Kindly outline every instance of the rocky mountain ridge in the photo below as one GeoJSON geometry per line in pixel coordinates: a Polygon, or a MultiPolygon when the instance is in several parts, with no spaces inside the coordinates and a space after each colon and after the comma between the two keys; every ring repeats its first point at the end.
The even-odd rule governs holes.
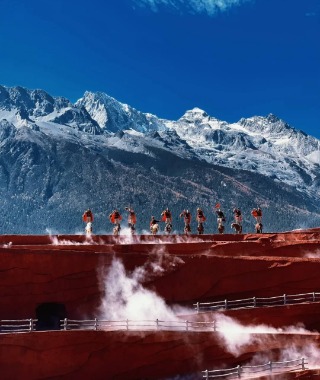
{"type": "MultiPolygon", "coordinates": [[[[42,90],[30,90],[19,87],[12,88],[0,86],[0,194],[6,215],[0,227],[4,231],[33,233],[44,232],[48,229],[64,232],[74,232],[76,227],[82,229],[79,213],[90,205],[102,219],[96,226],[102,231],[110,228],[106,213],[116,207],[121,208],[130,203],[137,209],[143,220],[142,229],[147,229],[150,215],[160,213],[159,208],[169,205],[178,215],[184,207],[195,208],[199,205],[206,206],[212,233],[214,220],[212,205],[219,200],[226,209],[238,205],[248,210],[258,204],[270,210],[270,214],[265,216],[266,226],[270,230],[274,225],[277,229],[296,228],[301,224],[312,227],[319,219],[320,207],[319,140],[293,128],[273,115],[248,118],[232,124],[216,119],[197,107],[188,111],[177,121],[164,120],[150,114],[145,114],[105,94],[88,92],[74,104],[61,97],[53,97],[42,90]],[[282,220],[274,221],[274,215],[282,220]]],[[[181,222],[177,216],[175,222],[177,229],[181,222]]],[[[244,223],[252,224],[249,214],[244,223]]]]}
{"type": "Polygon", "coordinates": [[[271,113],[267,117],[257,116],[246,119],[242,118],[239,122],[230,124],[210,116],[204,111],[198,108],[187,111],[178,121],[171,121],[157,118],[150,114],[144,114],[105,95],[100,93],[95,94],[86,92],[83,98],[78,101],[98,123],[101,119],[99,112],[104,115],[108,112],[110,118],[104,118],[105,122],[99,127],[115,131],[115,124],[119,130],[130,130],[144,133],[153,130],[157,131],[165,138],[168,131],[174,132],[177,141],[183,142],[189,155],[191,152],[197,157],[213,164],[260,173],[276,180],[284,182],[292,186],[296,186],[298,190],[306,192],[310,195],[319,195],[320,174],[320,141],[292,127],[271,113]]]}

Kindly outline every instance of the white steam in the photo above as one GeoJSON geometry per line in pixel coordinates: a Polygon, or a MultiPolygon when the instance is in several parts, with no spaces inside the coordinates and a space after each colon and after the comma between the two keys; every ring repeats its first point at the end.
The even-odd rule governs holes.
{"type": "Polygon", "coordinates": [[[306,258],[311,258],[320,259],[320,249],[319,249],[311,253],[311,252],[309,253],[307,253],[303,256],[306,258]]]}
{"type": "Polygon", "coordinates": [[[4,248],[11,248],[13,243],[11,242],[7,243],[5,243],[1,246],[4,248]]]}
{"type": "Polygon", "coordinates": [[[313,343],[311,343],[303,347],[298,347],[292,346],[288,347],[281,351],[280,361],[291,360],[302,358],[305,358],[307,361],[307,365],[305,366],[309,369],[319,369],[320,363],[320,351],[318,347],[313,343]]]}
{"type": "Polygon", "coordinates": [[[150,258],[142,267],[136,267],[132,273],[127,273],[122,262],[118,259],[113,260],[111,266],[106,274],[102,274],[100,281],[104,284],[105,295],[101,303],[99,319],[110,320],[153,320],[174,321],[178,320],[177,313],[190,313],[190,310],[183,309],[179,307],[169,307],[161,297],[151,290],[144,288],[143,283],[152,278],[161,276],[166,272],[174,271],[178,266],[185,264],[179,257],[167,255],[162,247],[162,251],[158,251],[150,254],[150,258]]]}
{"type": "Polygon", "coordinates": [[[102,241],[97,243],[93,241],[92,237],[90,236],[86,236],[84,241],[80,242],[78,242],[66,239],[61,239],[56,236],[50,236],[50,240],[52,245],[61,246],[59,245],[64,245],[68,246],[72,245],[76,246],[83,245],[91,245],[104,244],[102,241]]]}
{"type": "Polygon", "coordinates": [[[301,335],[306,334],[310,334],[310,332],[299,326],[289,326],[281,328],[276,328],[265,325],[242,325],[231,318],[222,314],[217,314],[216,318],[219,332],[223,338],[226,349],[235,356],[241,355],[242,348],[250,344],[258,344],[262,342],[265,334],[297,334],[301,335]]]}
{"type": "MultiPolygon", "coordinates": [[[[265,353],[258,353],[254,355],[250,361],[245,363],[244,366],[256,366],[265,364],[270,361],[283,362],[301,361],[302,357],[305,361],[305,368],[310,370],[315,369],[319,369],[320,357],[320,351],[318,347],[313,343],[309,341],[309,344],[302,347],[291,344],[287,347],[282,349],[278,355],[272,358],[272,353],[267,354],[265,353]]],[[[286,368],[278,367],[278,372],[284,372],[286,368]]]]}
{"type": "MultiPolygon", "coordinates": [[[[194,309],[182,309],[177,306],[169,307],[162,298],[153,291],[145,288],[143,284],[149,280],[174,270],[184,263],[182,259],[166,254],[164,248],[156,250],[149,255],[149,259],[143,266],[137,267],[131,272],[127,272],[122,262],[118,258],[113,260],[107,272],[102,274],[100,279],[104,287],[105,295],[101,303],[99,319],[113,321],[155,321],[156,319],[164,321],[181,321],[178,315],[183,314],[185,319],[188,314],[193,316],[194,321],[194,309]]],[[[251,362],[244,365],[253,365],[264,364],[270,361],[288,361],[305,358],[307,363],[307,368],[312,369],[319,367],[320,359],[320,351],[314,342],[313,337],[317,338],[319,334],[310,332],[299,326],[292,326],[280,328],[276,328],[265,325],[244,325],[225,315],[216,312],[215,316],[217,331],[211,334],[218,334],[225,349],[236,357],[248,351],[248,346],[255,345],[260,352],[252,356],[251,362]],[[272,353],[263,352],[266,341],[270,335],[288,334],[288,341],[285,348],[280,347],[275,358],[272,353]],[[295,340],[295,334],[300,337],[305,334],[309,343],[302,347],[300,339],[295,340]]]]}
{"type": "Polygon", "coordinates": [[[105,297],[103,300],[101,310],[103,315],[101,319],[112,320],[150,320],[155,319],[172,320],[176,319],[174,313],[168,308],[163,300],[153,292],[144,288],[141,284],[141,274],[140,270],[135,270],[131,276],[127,276],[123,264],[118,260],[114,260],[108,273],[106,279],[105,297]]]}

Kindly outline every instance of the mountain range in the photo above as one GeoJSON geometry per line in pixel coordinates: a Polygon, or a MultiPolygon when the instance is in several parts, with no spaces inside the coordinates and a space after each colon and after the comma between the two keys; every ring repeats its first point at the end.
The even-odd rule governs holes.
{"type": "MultiPolygon", "coordinates": [[[[215,204],[219,202],[227,218],[227,232],[231,232],[232,208],[241,207],[244,217],[244,232],[253,231],[253,219],[250,214],[251,208],[259,206],[264,210],[264,230],[268,232],[318,226],[320,221],[320,140],[292,127],[273,114],[243,118],[236,123],[229,123],[215,118],[198,108],[190,109],[176,121],[162,119],[149,113],[143,113],[101,92],[87,92],[74,104],[64,97],[54,97],[42,90],[31,90],[21,87],[0,86],[0,192],[3,216],[0,222],[0,233],[75,233],[84,231],[81,216],[84,210],[90,206],[95,214],[94,233],[110,233],[112,228],[108,219],[109,214],[115,207],[124,212],[124,207],[131,205],[137,211],[139,232],[147,230],[151,214],[159,218],[164,207],[169,207],[174,215],[174,230],[182,232],[183,224],[178,214],[187,207],[194,214],[197,207],[203,208],[207,217],[205,232],[209,233],[216,232],[215,204]]],[[[194,233],[196,228],[193,220],[194,233]]]]}

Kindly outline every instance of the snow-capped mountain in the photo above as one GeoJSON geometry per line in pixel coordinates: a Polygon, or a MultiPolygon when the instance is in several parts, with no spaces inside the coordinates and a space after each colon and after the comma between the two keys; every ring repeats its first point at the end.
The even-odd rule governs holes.
{"type": "Polygon", "coordinates": [[[242,119],[237,123],[229,124],[211,117],[197,108],[188,112],[176,122],[165,123],[170,128],[176,130],[177,134],[191,146],[199,158],[204,158],[207,162],[232,168],[243,169],[262,174],[295,187],[299,190],[319,196],[320,172],[320,144],[319,140],[291,127],[283,121],[271,114],[266,117],[258,116],[246,119],[242,119]]]}
{"type": "MultiPolygon", "coordinates": [[[[87,93],[74,104],[62,97],[53,97],[42,90],[30,90],[20,87],[0,87],[0,195],[5,215],[0,222],[1,232],[27,233],[44,232],[47,227],[60,232],[75,232],[76,227],[82,229],[79,214],[89,206],[97,213],[97,225],[101,232],[108,230],[107,213],[115,207],[122,208],[130,203],[134,206],[144,223],[140,228],[147,228],[150,215],[159,213],[161,207],[170,206],[177,216],[183,208],[195,208],[201,205],[207,209],[209,223],[215,223],[212,205],[219,200],[226,209],[240,205],[248,214],[244,223],[251,224],[249,209],[258,205],[268,209],[264,217],[266,229],[285,229],[317,225],[320,220],[320,141],[292,127],[273,115],[251,117],[232,124],[214,118],[198,108],[186,112],[179,120],[173,121],[161,119],[151,114],[145,114],[103,93],[87,93]]],[[[176,217],[176,225],[182,222],[176,217]]]]}
{"type": "Polygon", "coordinates": [[[90,116],[84,107],[76,107],[69,102],[66,98],[60,97],[52,97],[43,90],[30,90],[20,87],[13,87],[11,88],[0,86],[0,120],[5,119],[11,122],[17,127],[27,126],[36,127],[37,122],[52,122],[64,125],[87,132],[95,134],[101,132],[99,125],[90,116]]]}
{"type": "Polygon", "coordinates": [[[104,93],[98,92],[99,93],[85,92],[84,96],[76,102],[75,106],[85,108],[92,118],[94,120],[98,123],[101,129],[116,132],[122,130],[127,130],[131,129],[140,132],[146,132],[152,130],[157,130],[162,129],[162,123],[154,116],[150,114],[145,114],[127,105],[120,102],[104,93]]]}
{"type": "MultiPolygon", "coordinates": [[[[213,164],[238,169],[247,170],[265,175],[275,180],[283,182],[309,194],[319,196],[320,174],[320,141],[292,127],[272,114],[265,117],[257,116],[246,119],[242,118],[239,122],[230,124],[210,116],[204,111],[198,108],[188,111],[177,121],[159,119],[150,114],[144,114],[103,94],[86,93],[84,97],[76,103],[82,105],[101,127],[112,131],[129,129],[142,132],[157,130],[164,139],[170,130],[176,133],[176,140],[178,145],[184,144],[189,157],[194,156],[213,164]]],[[[179,155],[183,157],[183,153],[179,148],[179,155]]]]}

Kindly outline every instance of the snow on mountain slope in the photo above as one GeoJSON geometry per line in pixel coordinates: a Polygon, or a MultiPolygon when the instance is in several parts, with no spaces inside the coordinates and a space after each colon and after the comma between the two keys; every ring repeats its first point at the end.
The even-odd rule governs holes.
{"type": "MultiPolygon", "coordinates": [[[[144,138],[150,130],[158,131],[158,136],[165,140],[170,139],[167,131],[175,131],[177,146],[173,141],[165,146],[182,157],[195,157],[213,164],[260,173],[276,180],[284,182],[310,194],[319,194],[317,182],[319,175],[319,164],[317,160],[317,154],[320,150],[320,144],[318,140],[295,129],[271,114],[266,117],[254,117],[246,119],[242,119],[237,123],[230,124],[210,116],[204,111],[198,108],[187,111],[179,120],[175,121],[160,119],[150,114],[144,114],[102,93],[88,93],[76,103],[86,108],[91,117],[99,123],[100,127],[112,131],[117,131],[127,129],[144,133],[144,138]]],[[[125,144],[124,140],[116,145],[130,151],[130,144],[125,144]]],[[[158,145],[160,143],[155,139],[154,144],[158,145]]],[[[136,143],[133,149],[137,151],[136,143]]]]}
{"type": "Polygon", "coordinates": [[[61,97],[52,97],[43,90],[30,90],[20,87],[11,87],[0,86],[0,120],[5,119],[13,123],[16,127],[25,126],[35,126],[38,121],[45,121],[58,123],[90,133],[94,134],[98,134],[102,132],[98,124],[94,121],[83,107],[75,107],[68,99],[61,97]]]}
{"type": "Polygon", "coordinates": [[[19,87],[11,88],[0,86],[0,119],[6,119],[18,128],[27,127],[37,130],[43,128],[48,132],[56,126],[61,133],[71,136],[71,129],[81,133],[74,133],[82,144],[88,134],[102,136],[94,140],[96,148],[100,146],[121,149],[125,151],[151,155],[150,147],[160,148],[171,152],[182,158],[204,160],[211,164],[263,174],[276,181],[283,182],[309,195],[320,196],[320,141],[292,127],[272,114],[266,117],[256,116],[230,124],[215,118],[198,108],[187,111],[179,120],[173,121],[158,118],[154,115],[143,113],[103,93],[86,92],[74,105],[63,97],[52,97],[43,90],[30,90],[19,87]]]}
{"type": "Polygon", "coordinates": [[[251,224],[250,209],[259,205],[267,210],[264,217],[265,230],[292,228],[316,225],[320,219],[320,205],[319,140],[294,129],[274,116],[254,117],[230,124],[210,116],[198,108],[188,111],[177,121],[160,119],[151,114],[145,114],[102,93],[88,93],[74,105],[63,97],[52,97],[44,91],[0,86],[0,195],[6,215],[0,222],[1,231],[16,233],[44,232],[47,226],[66,232],[74,232],[73,228],[82,222],[78,212],[91,205],[97,211],[101,231],[105,231],[106,211],[129,204],[133,204],[147,229],[150,213],[158,215],[159,209],[169,204],[176,217],[175,224],[182,222],[177,216],[185,206],[194,209],[200,205],[208,209],[208,222],[212,226],[215,221],[212,205],[218,200],[226,207],[241,206],[247,216],[244,221],[248,229],[251,224]]]}
{"type": "Polygon", "coordinates": [[[131,129],[141,132],[145,132],[151,130],[157,130],[161,129],[161,123],[159,123],[159,119],[150,114],[145,114],[133,108],[126,104],[121,103],[104,93],[99,92],[95,93],[89,92],[85,92],[84,96],[76,102],[76,106],[85,108],[92,118],[99,124],[100,128],[108,130],[112,132],[116,132],[120,130],[131,129]]]}
{"type": "Polygon", "coordinates": [[[306,158],[309,161],[315,164],[320,165],[320,150],[316,151],[314,151],[307,155],[306,158]]]}
{"type": "Polygon", "coordinates": [[[242,119],[237,123],[229,124],[211,117],[198,108],[186,112],[178,121],[164,122],[167,127],[176,131],[178,135],[190,145],[198,157],[203,159],[210,163],[260,173],[276,180],[284,182],[310,194],[320,194],[318,183],[320,172],[319,163],[320,141],[293,128],[272,114],[265,117],[254,117],[247,119],[242,119]]]}
{"type": "MultiPolygon", "coordinates": [[[[246,119],[242,119],[237,123],[230,124],[210,116],[204,111],[198,108],[188,111],[177,121],[164,120],[150,114],[144,114],[102,93],[88,93],[75,104],[84,106],[93,119],[99,123],[100,127],[115,131],[129,129],[145,133],[151,130],[156,130],[164,139],[168,138],[166,131],[176,131],[176,141],[185,144],[187,156],[197,157],[211,163],[228,167],[248,170],[261,173],[277,180],[285,182],[301,190],[313,193],[319,191],[313,188],[312,181],[319,177],[318,157],[320,150],[320,141],[293,128],[275,116],[271,114],[266,117],[254,117],[246,119]]],[[[183,151],[180,144],[179,154],[183,156],[183,151]]],[[[175,144],[171,142],[171,149],[175,150],[175,144]]]]}
{"type": "Polygon", "coordinates": [[[186,159],[197,159],[196,155],[188,144],[178,136],[174,130],[167,130],[156,132],[157,131],[144,133],[133,130],[127,130],[123,131],[120,131],[112,136],[105,138],[105,144],[108,146],[123,150],[128,152],[141,153],[156,158],[156,154],[152,153],[152,147],[166,151],[171,154],[173,153],[177,156],[186,159]]]}
{"type": "Polygon", "coordinates": [[[271,114],[266,117],[254,117],[246,119],[241,119],[238,124],[242,126],[247,134],[259,135],[265,138],[273,148],[273,149],[288,155],[297,156],[306,155],[311,153],[320,149],[320,141],[298,130],[291,127],[286,123],[274,115],[271,114]]]}

